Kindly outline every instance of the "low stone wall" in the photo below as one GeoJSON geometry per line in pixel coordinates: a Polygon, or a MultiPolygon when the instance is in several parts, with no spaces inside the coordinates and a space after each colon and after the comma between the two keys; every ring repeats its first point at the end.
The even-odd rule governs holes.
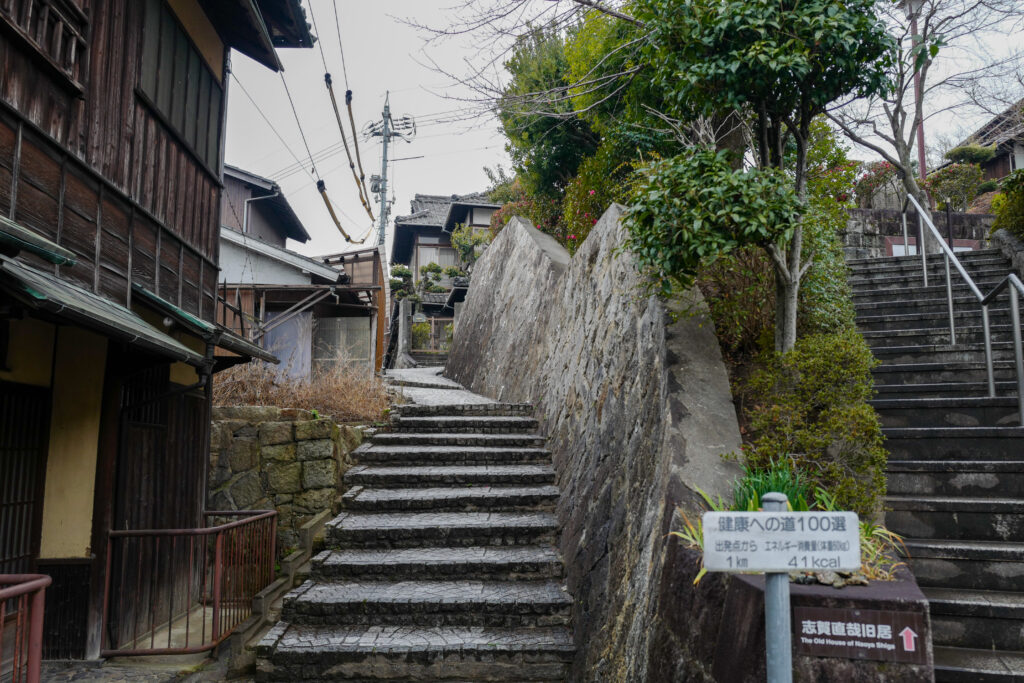
{"type": "Polygon", "coordinates": [[[269,407],[214,407],[212,418],[208,493],[210,510],[239,510],[276,509],[278,513],[278,549],[280,553],[299,544],[299,527],[325,509],[337,513],[340,503],[341,477],[351,464],[348,454],[362,442],[362,430],[357,427],[338,425],[330,418],[315,419],[309,411],[269,407]]]}
{"type": "Polygon", "coordinates": [[[559,545],[566,565],[568,587],[574,597],[573,620],[577,650],[572,677],[578,681],[639,681],[700,680],[700,644],[679,601],[693,599],[693,584],[680,584],[668,533],[678,521],[677,507],[696,512],[699,488],[713,495],[726,492],[739,467],[719,456],[740,450],[740,437],[726,372],[712,324],[698,295],[671,311],[658,297],[647,296],[631,257],[619,251],[625,236],[619,222],[622,207],[612,206],[572,257],[548,236],[516,217],[504,228],[474,267],[473,283],[460,315],[448,364],[448,375],[474,391],[504,401],[533,403],[552,450],[562,495],[556,512],[563,529],[559,545]]]}
{"type": "MultiPolygon", "coordinates": [[[[846,259],[877,258],[888,256],[888,244],[894,240],[902,245],[903,233],[901,213],[898,209],[850,209],[848,213],[846,230],[840,235],[846,259]]],[[[950,213],[948,217],[956,246],[979,245],[984,246],[987,242],[989,232],[994,216],[987,214],[950,213]]],[[[912,245],[916,243],[918,228],[916,213],[912,211],[907,214],[908,236],[912,245]]],[[[947,234],[947,215],[943,212],[933,212],[933,221],[945,238],[947,234]]]]}

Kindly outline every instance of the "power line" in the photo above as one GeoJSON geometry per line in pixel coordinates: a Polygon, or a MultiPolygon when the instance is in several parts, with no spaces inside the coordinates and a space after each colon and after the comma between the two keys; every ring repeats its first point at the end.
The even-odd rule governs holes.
{"type": "Polygon", "coordinates": [[[244,86],[238,78],[236,74],[232,72],[235,81],[255,108],[261,117],[285,148],[295,160],[296,164],[295,166],[308,174],[311,181],[314,180],[306,168],[304,164],[294,152],[275,127],[249,92],[244,86]]]}
{"type": "Polygon", "coordinates": [[[345,82],[346,90],[350,89],[349,84],[342,40],[341,35],[339,13],[337,5],[337,0],[333,0],[333,6],[338,42],[341,55],[341,59],[343,70],[343,74],[345,82]]]}
{"type": "Polygon", "coordinates": [[[328,71],[326,60],[323,48],[323,42],[321,39],[321,35],[319,31],[313,10],[313,2],[307,2],[311,18],[313,23],[313,27],[317,37],[317,43],[322,60],[325,72],[328,71]]]}
{"type": "Polygon", "coordinates": [[[283,72],[279,72],[280,77],[293,112],[299,132],[311,163],[313,173],[319,181],[321,179],[314,162],[312,152],[311,152],[300,122],[295,104],[287,85],[283,72]]]}

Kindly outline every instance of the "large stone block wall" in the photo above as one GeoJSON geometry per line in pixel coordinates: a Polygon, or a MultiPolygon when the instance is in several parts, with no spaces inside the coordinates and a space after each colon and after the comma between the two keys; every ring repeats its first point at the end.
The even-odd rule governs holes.
{"type": "MultiPolygon", "coordinates": [[[[901,211],[897,209],[850,209],[848,213],[846,230],[840,235],[846,259],[883,258],[888,254],[887,242],[896,237],[901,245],[903,233],[901,211]]],[[[994,216],[986,214],[949,213],[949,224],[947,228],[947,214],[937,211],[933,215],[933,221],[944,237],[952,230],[954,240],[964,240],[985,245],[994,216]]],[[[918,229],[916,212],[910,211],[907,215],[908,237],[916,244],[918,229]]],[[[933,253],[931,246],[928,253],[933,253]]]]}
{"type": "Polygon", "coordinates": [[[560,546],[566,565],[568,587],[575,599],[573,615],[577,652],[572,678],[579,681],[630,681],[701,680],[699,638],[690,632],[686,612],[692,592],[691,561],[666,534],[679,522],[677,507],[696,513],[699,488],[713,494],[726,492],[739,469],[720,455],[740,450],[740,437],[726,371],[712,325],[698,294],[671,307],[646,291],[630,256],[620,250],[625,235],[620,223],[621,207],[610,207],[572,258],[560,245],[519,218],[511,220],[475,265],[472,286],[459,318],[447,374],[472,390],[504,401],[533,402],[553,453],[562,495],[556,512],[563,527],[560,546]]]}
{"type": "Polygon", "coordinates": [[[362,442],[362,431],[356,427],[338,425],[330,418],[315,418],[309,411],[266,407],[214,407],[212,416],[211,447],[208,488],[209,510],[257,510],[276,509],[278,513],[278,551],[298,546],[300,526],[324,510],[338,511],[342,476],[351,464],[348,454],[362,442]]]}

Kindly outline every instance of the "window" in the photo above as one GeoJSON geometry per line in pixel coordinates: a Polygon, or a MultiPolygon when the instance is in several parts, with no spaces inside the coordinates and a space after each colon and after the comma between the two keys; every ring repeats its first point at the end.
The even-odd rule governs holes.
{"type": "Polygon", "coordinates": [[[85,37],[88,27],[88,0],[22,0],[15,2],[5,0],[0,3],[0,22],[4,23],[21,38],[21,44],[26,43],[43,58],[43,63],[67,85],[79,93],[83,91],[83,80],[86,72],[87,42],[85,37]]]}
{"type": "Polygon", "coordinates": [[[368,317],[334,317],[317,319],[315,323],[313,358],[313,373],[318,374],[344,364],[365,365],[373,364],[373,334],[372,319],[368,317]]]}
{"type": "Polygon", "coordinates": [[[140,91],[169,127],[174,131],[209,170],[215,172],[219,165],[221,114],[223,89],[176,18],[162,0],[147,0],[140,91]]]}

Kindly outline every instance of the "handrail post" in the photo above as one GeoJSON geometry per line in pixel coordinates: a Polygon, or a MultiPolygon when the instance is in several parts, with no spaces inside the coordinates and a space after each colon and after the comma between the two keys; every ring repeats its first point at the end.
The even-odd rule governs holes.
{"type": "Polygon", "coordinates": [[[1021,426],[1024,426],[1024,360],[1022,356],[1021,335],[1018,291],[1012,281],[1009,287],[1011,322],[1013,330],[1014,356],[1017,385],[1018,414],[1021,426]]]}
{"type": "Polygon", "coordinates": [[[904,206],[901,214],[905,256],[909,256],[909,240],[907,224],[906,217],[906,202],[904,202],[904,206]]]}
{"type": "Polygon", "coordinates": [[[41,668],[43,633],[43,623],[45,607],[45,587],[41,587],[31,595],[30,618],[30,631],[28,645],[29,645],[27,665],[27,683],[38,683],[41,679],[41,668]]]}
{"type": "Polygon", "coordinates": [[[213,575],[213,581],[212,602],[213,606],[212,627],[212,635],[215,640],[220,637],[220,614],[221,592],[222,569],[223,555],[223,531],[219,531],[216,535],[215,540],[213,575]]]}
{"type": "Polygon", "coordinates": [[[994,375],[992,355],[990,327],[988,304],[982,304],[982,311],[983,333],[988,390],[989,397],[995,397],[996,393],[994,375]]]}
{"type": "Polygon", "coordinates": [[[919,243],[918,247],[921,258],[923,277],[923,286],[928,287],[928,281],[927,262],[926,249],[925,230],[922,210],[918,207],[919,235],[919,243]]]}
{"type": "Polygon", "coordinates": [[[949,322],[950,344],[955,346],[956,340],[953,294],[951,280],[949,256],[944,253],[944,261],[946,285],[946,290],[949,322]]]}

